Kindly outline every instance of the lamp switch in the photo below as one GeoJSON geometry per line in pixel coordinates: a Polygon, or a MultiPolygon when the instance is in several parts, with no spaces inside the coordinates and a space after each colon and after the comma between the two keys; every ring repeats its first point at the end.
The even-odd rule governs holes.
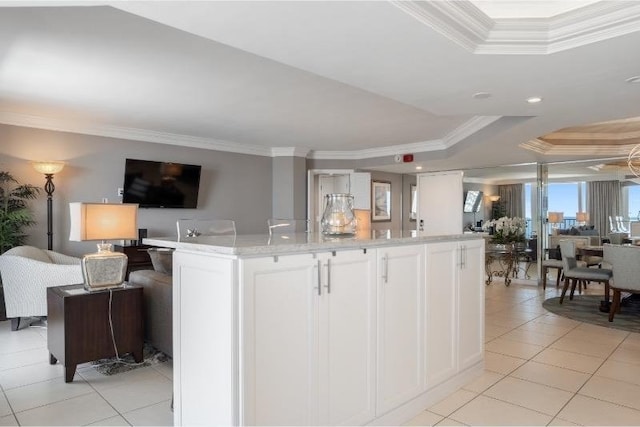
{"type": "Polygon", "coordinates": [[[121,197],[123,196],[123,192],[124,192],[123,188],[118,188],[117,191],[117,196],[121,197]]]}

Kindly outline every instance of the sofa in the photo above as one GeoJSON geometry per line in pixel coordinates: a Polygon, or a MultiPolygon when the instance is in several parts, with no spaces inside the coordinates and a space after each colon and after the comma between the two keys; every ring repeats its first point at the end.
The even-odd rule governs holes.
{"type": "Polygon", "coordinates": [[[131,272],[129,276],[129,283],[142,286],[144,298],[144,331],[145,341],[160,351],[171,357],[173,356],[172,322],[172,249],[162,248],[150,248],[148,251],[155,270],[139,270],[131,272]]]}
{"type": "Polygon", "coordinates": [[[580,240],[586,240],[588,246],[597,246],[601,245],[601,237],[599,231],[592,226],[580,226],[576,227],[572,227],[568,229],[553,229],[551,239],[557,243],[548,245],[552,248],[556,248],[560,238],[574,238],[579,237],[583,238],[585,237],[588,239],[577,239],[580,240]]]}

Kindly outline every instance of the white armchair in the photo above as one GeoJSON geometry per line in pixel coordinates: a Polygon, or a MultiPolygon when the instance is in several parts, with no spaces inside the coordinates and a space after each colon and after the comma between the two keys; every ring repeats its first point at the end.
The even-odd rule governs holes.
{"type": "Polygon", "coordinates": [[[48,287],[80,283],[84,282],[79,258],[72,257],[55,252],[30,246],[18,246],[7,251],[0,256],[0,273],[4,289],[7,318],[12,318],[11,330],[18,330],[20,317],[47,316],[46,288],[48,287]]]}

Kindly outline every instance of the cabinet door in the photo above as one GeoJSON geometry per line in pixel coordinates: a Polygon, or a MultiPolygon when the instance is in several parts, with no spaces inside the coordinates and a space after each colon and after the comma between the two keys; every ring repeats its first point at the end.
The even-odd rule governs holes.
{"type": "Polygon", "coordinates": [[[411,399],[422,391],[422,381],[424,366],[423,337],[424,311],[423,307],[424,271],[424,245],[398,247],[378,249],[377,263],[378,295],[377,367],[377,413],[382,414],[411,399]]]}
{"type": "Polygon", "coordinates": [[[328,254],[321,256],[323,293],[320,299],[320,425],[362,425],[373,419],[375,415],[374,385],[375,317],[375,251],[366,253],[359,251],[338,251],[335,256],[328,254]]]}
{"type": "Polygon", "coordinates": [[[246,377],[241,380],[244,388],[241,392],[243,403],[241,425],[312,425],[318,422],[317,368],[318,342],[317,326],[318,316],[318,262],[309,254],[290,256],[281,256],[276,263],[274,257],[242,260],[241,273],[243,311],[241,328],[244,332],[241,351],[242,368],[240,372],[246,372],[246,377]]]}
{"type": "Polygon", "coordinates": [[[463,204],[460,197],[463,193],[462,172],[457,171],[449,172],[427,173],[417,175],[418,210],[417,215],[418,232],[422,235],[428,236],[458,234],[462,232],[463,204]]]}
{"type": "Polygon", "coordinates": [[[425,329],[426,351],[426,373],[425,377],[426,387],[429,388],[453,376],[457,371],[457,317],[456,313],[457,307],[456,291],[457,285],[457,270],[462,260],[461,254],[456,242],[446,242],[444,243],[430,243],[426,245],[426,310],[425,329]]]}
{"type": "Polygon", "coordinates": [[[462,266],[459,272],[458,287],[458,312],[459,316],[458,323],[459,370],[465,369],[482,360],[484,348],[484,297],[485,285],[483,281],[484,259],[484,240],[473,240],[460,243],[462,254],[462,266]]]}
{"type": "Polygon", "coordinates": [[[177,250],[174,254],[173,277],[173,352],[175,412],[174,419],[176,425],[237,425],[237,410],[233,396],[237,386],[235,374],[235,349],[238,344],[236,340],[237,292],[234,260],[184,252],[177,250]]]}

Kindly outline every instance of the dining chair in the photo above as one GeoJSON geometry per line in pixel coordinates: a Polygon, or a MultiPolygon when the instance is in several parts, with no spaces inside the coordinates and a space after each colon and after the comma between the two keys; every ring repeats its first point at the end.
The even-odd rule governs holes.
{"type": "Polygon", "coordinates": [[[612,216],[608,216],[609,222],[609,227],[610,233],[614,233],[618,232],[617,226],[616,225],[612,216]]]}
{"type": "Polygon", "coordinates": [[[182,241],[201,236],[235,236],[236,232],[235,221],[227,219],[178,219],[176,223],[178,236],[178,240],[182,241]]]}
{"type": "Polygon", "coordinates": [[[275,234],[284,234],[301,233],[305,233],[309,231],[309,221],[306,219],[298,219],[276,218],[272,218],[267,220],[268,227],[268,231],[270,235],[275,234]]]}
{"type": "Polygon", "coordinates": [[[574,241],[570,240],[560,240],[560,246],[563,266],[564,284],[559,303],[562,304],[571,279],[572,284],[569,299],[572,300],[577,285],[579,281],[590,281],[605,283],[605,294],[609,294],[609,282],[612,276],[612,270],[601,268],[590,268],[585,266],[579,267],[576,258],[576,245],[574,241]]]}
{"type": "Polygon", "coordinates": [[[613,299],[612,304],[609,310],[609,321],[612,322],[616,313],[621,311],[620,306],[621,292],[640,293],[640,247],[633,246],[611,245],[604,245],[604,259],[612,265],[613,279],[610,288],[613,292],[613,299]]]}

